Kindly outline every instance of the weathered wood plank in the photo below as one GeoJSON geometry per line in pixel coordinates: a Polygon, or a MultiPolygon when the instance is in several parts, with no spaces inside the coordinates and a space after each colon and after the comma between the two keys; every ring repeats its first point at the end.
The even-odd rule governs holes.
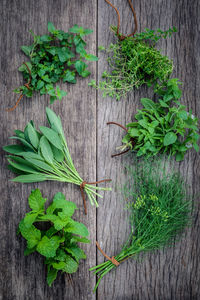
{"type": "MultiPolygon", "coordinates": [[[[200,225],[198,215],[199,205],[196,205],[193,225],[175,247],[147,255],[141,262],[132,260],[124,263],[116,270],[107,275],[102,281],[98,290],[98,299],[115,299],[119,300],[136,299],[199,299],[200,295],[198,284],[200,277],[200,273],[198,269],[200,252],[199,237],[200,225]]],[[[155,0],[151,1],[133,1],[139,23],[138,32],[146,27],[154,29],[160,28],[165,30],[174,25],[178,28],[178,33],[173,37],[158,43],[161,50],[174,60],[175,66],[173,76],[179,78],[184,82],[182,100],[185,105],[193,110],[196,115],[200,117],[200,107],[198,96],[200,91],[199,78],[199,41],[198,14],[200,7],[198,1],[176,1],[155,0]]],[[[152,95],[151,89],[142,88],[138,91],[133,91],[128,97],[120,102],[116,102],[111,99],[103,99],[99,91],[98,96],[98,119],[97,152],[98,162],[97,167],[98,179],[105,175],[113,179],[113,187],[118,187],[125,179],[123,172],[123,166],[132,162],[129,155],[119,158],[111,159],[110,155],[120,143],[121,138],[124,133],[118,128],[105,125],[109,121],[116,121],[124,125],[132,120],[138,106],[140,97],[147,97],[152,95]]],[[[111,194],[106,194],[105,199],[97,214],[97,238],[105,252],[111,256],[117,254],[129,232],[127,215],[123,208],[122,198],[116,190],[111,194]]],[[[102,0],[98,2],[98,45],[107,45],[116,40],[108,29],[111,24],[117,25],[117,19],[115,11],[102,0]]],[[[177,167],[184,174],[185,178],[191,186],[191,191],[195,193],[199,192],[199,181],[200,177],[199,166],[199,155],[191,151],[180,164],[176,163],[177,167]]],[[[122,28],[122,33],[130,33],[133,25],[133,19],[129,8],[128,1],[113,0],[112,3],[120,9],[122,28]]],[[[98,78],[101,79],[101,74],[107,67],[105,57],[102,53],[98,66],[98,78]]],[[[98,263],[103,262],[103,257],[98,253],[98,263]]]]}
{"type": "MultiPolygon", "coordinates": [[[[86,224],[90,232],[91,241],[96,239],[96,210],[88,206],[88,215],[85,217],[79,189],[68,184],[62,184],[55,182],[49,182],[37,184],[17,184],[7,181],[13,176],[6,168],[5,154],[1,149],[1,182],[0,221],[1,231],[0,235],[1,253],[0,267],[1,271],[1,278],[0,299],[16,300],[29,299],[95,299],[92,289],[96,280],[88,270],[89,265],[96,263],[96,250],[94,244],[83,246],[88,256],[87,261],[82,261],[77,274],[72,275],[73,285],[70,285],[64,275],[60,275],[51,289],[46,285],[46,271],[41,257],[35,254],[25,258],[23,254],[25,246],[23,239],[15,236],[18,223],[28,209],[27,198],[33,188],[40,187],[43,193],[50,201],[56,192],[61,191],[71,200],[77,203],[80,209],[76,214],[76,219],[86,224]]],[[[87,38],[89,52],[95,54],[96,46],[96,1],[66,1],[25,0],[19,1],[13,0],[9,1],[1,1],[1,94],[2,98],[1,115],[2,132],[1,139],[1,146],[9,143],[8,137],[13,134],[14,129],[23,129],[26,123],[32,119],[39,125],[46,124],[45,107],[49,105],[49,98],[36,95],[31,99],[24,99],[17,109],[11,113],[6,113],[4,109],[16,102],[16,97],[11,90],[22,83],[22,78],[17,70],[18,67],[25,59],[20,49],[20,45],[29,44],[32,39],[28,29],[32,29],[35,33],[40,34],[47,32],[47,22],[52,21],[56,27],[65,30],[77,23],[94,30],[93,34],[87,38]]],[[[96,179],[96,92],[86,86],[90,79],[78,80],[77,85],[63,85],[63,88],[68,90],[68,94],[61,103],[56,103],[51,107],[61,116],[69,148],[76,167],[84,179],[92,181],[96,179]]],[[[92,76],[96,76],[96,63],[90,63],[92,76]]]]}

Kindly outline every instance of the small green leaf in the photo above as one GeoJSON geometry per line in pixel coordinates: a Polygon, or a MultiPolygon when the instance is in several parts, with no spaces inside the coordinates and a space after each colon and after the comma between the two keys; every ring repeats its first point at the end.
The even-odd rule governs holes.
{"type": "Polygon", "coordinates": [[[50,128],[42,126],[40,126],[40,130],[43,134],[48,140],[52,145],[61,150],[63,150],[63,147],[62,142],[57,132],[56,132],[50,128]]]}
{"type": "Polygon", "coordinates": [[[21,233],[21,234],[28,242],[28,248],[32,248],[37,245],[41,238],[41,232],[36,227],[32,225],[28,228],[25,224],[24,219],[19,223],[19,229],[21,233]]]}
{"type": "Polygon", "coordinates": [[[53,164],[53,153],[50,145],[46,137],[45,136],[41,136],[43,137],[40,140],[40,146],[42,154],[45,160],[50,163],[53,164]]]}
{"type": "Polygon", "coordinates": [[[86,64],[82,61],[78,60],[77,62],[76,60],[75,67],[76,69],[79,74],[80,76],[85,69],[86,67],[86,64]]]}
{"type": "Polygon", "coordinates": [[[44,204],[46,201],[46,199],[42,197],[41,191],[38,189],[34,189],[36,190],[32,191],[28,199],[28,201],[29,205],[32,210],[37,212],[43,210],[44,210],[44,204]]]}
{"type": "Polygon", "coordinates": [[[53,126],[59,134],[63,135],[63,131],[61,122],[59,118],[57,116],[51,109],[47,107],[46,110],[46,112],[47,118],[52,128],[53,126]]]}
{"type": "Polygon", "coordinates": [[[85,54],[84,57],[86,60],[93,61],[98,61],[98,57],[92,54],[85,54]]]}
{"type": "Polygon", "coordinates": [[[20,152],[24,152],[24,147],[21,145],[7,145],[9,146],[5,146],[4,145],[3,150],[12,154],[17,154],[15,155],[22,153],[20,152]]]}
{"type": "Polygon", "coordinates": [[[73,71],[67,70],[64,76],[63,77],[63,82],[67,82],[66,81],[70,83],[76,83],[75,74],[75,72],[73,71]]]}
{"type": "Polygon", "coordinates": [[[53,34],[56,30],[53,24],[54,23],[48,22],[48,31],[53,34]]]}
{"type": "Polygon", "coordinates": [[[45,175],[41,174],[37,173],[39,174],[20,175],[11,180],[14,182],[30,183],[35,182],[41,182],[47,180],[47,177],[45,175]]]}
{"type": "Polygon", "coordinates": [[[145,98],[141,98],[141,102],[143,106],[147,109],[151,109],[156,110],[156,106],[155,101],[154,103],[151,99],[145,98]]]}
{"type": "Polygon", "coordinates": [[[28,56],[30,56],[30,54],[32,50],[33,47],[31,46],[21,46],[21,50],[28,56]]]}
{"type": "Polygon", "coordinates": [[[38,213],[34,213],[30,212],[31,213],[27,213],[24,219],[24,223],[27,228],[30,228],[32,224],[33,224],[37,217],[38,213]]]}
{"type": "Polygon", "coordinates": [[[80,235],[84,237],[88,236],[89,234],[88,230],[84,224],[71,220],[64,229],[65,232],[69,232],[80,235]]]}
{"type": "Polygon", "coordinates": [[[176,142],[177,138],[177,135],[176,134],[172,132],[169,132],[165,135],[164,140],[164,146],[167,146],[176,142]]]}
{"type": "Polygon", "coordinates": [[[53,236],[53,237],[49,239],[47,236],[43,236],[43,237],[39,243],[38,242],[37,248],[36,248],[39,253],[44,256],[48,258],[49,257],[54,257],[56,254],[56,250],[58,249],[60,242],[60,238],[57,236],[53,236]]]}
{"type": "Polygon", "coordinates": [[[28,135],[30,141],[33,146],[33,147],[37,149],[39,144],[39,139],[36,131],[33,126],[29,123],[28,123],[27,127],[28,135]]]}
{"type": "Polygon", "coordinates": [[[77,263],[71,256],[67,255],[65,260],[65,264],[66,262],[64,269],[63,267],[63,271],[64,271],[70,274],[73,273],[75,273],[76,272],[78,268],[78,264],[77,263]]]}
{"type": "Polygon", "coordinates": [[[47,277],[47,282],[50,287],[51,287],[52,284],[55,279],[56,279],[58,270],[51,268],[48,270],[47,277]]]}

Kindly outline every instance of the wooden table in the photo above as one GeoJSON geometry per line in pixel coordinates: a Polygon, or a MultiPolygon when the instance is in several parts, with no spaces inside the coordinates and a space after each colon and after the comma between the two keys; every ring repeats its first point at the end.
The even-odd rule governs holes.
{"type": "MultiPolygon", "coordinates": [[[[99,199],[100,206],[97,210],[88,203],[88,215],[85,217],[80,191],[76,186],[54,182],[47,182],[36,184],[23,184],[9,182],[13,175],[6,168],[6,158],[1,146],[1,189],[0,214],[0,250],[1,254],[0,265],[1,274],[0,287],[0,300],[41,300],[64,299],[135,300],[200,299],[199,281],[200,277],[199,261],[200,249],[200,222],[198,216],[199,201],[197,196],[192,228],[188,230],[181,240],[175,247],[147,255],[141,261],[129,260],[103,279],[96,294],[91,293],[97,279],[87,269],[105,260],[96,250],[95,241],[98,240],[105,252],[111,256],[118,253],[129,232],[127,212],[123,208],[122,198],[116,187],[125,181],[124,165],[131,163],[131,156],[111,159],[110,155],[120,143],[123,132],[118,128],[106,126],[106,121],[117,121],[124,124],[132,120],[136,110],[140,105],[140,97],[152,97],[152,89],[142,88],[129,94],[127,98],[119,102],[108,98],[103,99],[101,93],[86,85],[92,78],[99,80],[107,65],[104,54],[99,53],[99,63],[89,63],[92,74],[88,79],[79,79],[76,85],[63,84],[63,88],[69,92],[61,103],[57,102],[51,107],[61,116],[71,155],[80,174],[86,180],[93,181],[112,177],[113,192],[105,192],[103,200],[99,199]],[[87,254],[87,260],[80,263],[79,271],[72,276],[72,286],[64,275],[60,275],[51,289],[46,285],[46,273],[42,256],[35,254],[25,258],[23,254],[25,246],[24,240],[16,235],[18,223],[28,209],[27,198],[32,188],[40,187],[45,196],[51,201],[54,194],[59,191],[63,192],[67,198],[77,203],[79,207],[75,217],[87,225],[90,232],[91,244],[82,246],[87,254]]],[[[13,112],[7,113],[5,109],[13,105],[18,97],[11,91],[23,82],[21,74],[16,70],[25,59],[20,49],[20,45],[28,45],[33,41],[28,29],[32,29],[37,34],[47,33],[47,21],[53,22],[58,29],[67,30],[76,23],[94,30],[93,34],[87,37],[88,49],[90,53],[96,54],[99,45],[107,45],[116,40],[109,28],[111,24],[117,24],[116,12],[102,0],[69,0],[1,0],[1,12],[0,16],[1,28],[1,145],[9,144],[8,137],[12,135],[15,129],[23,129],[28,121],[33,119],[37,125],[46,125],[45,107],[50,105],[48,97],[35,94],[32,99],[24,98],[18,108],[13,112]]],[[[200,65],[199,46],[200,42],[198,17],[200,10],[200,2],[196,0],[151,0],[153,1],[142,0],[133,2],[137,14],[139,25],[138,32],[147,27],[153,29],[160,28],[166,30],[171,26],[176,26],[179,32],[172,37],[159,42],[158,47],[175,62],[173,75],[183,81],[183,93],[182,102],[197,115],[200,116],[200,65]]],[[[199,193],[200,165],[199,155],[190,150],[183,162],[176,164],[191,186],[191,193],[199,193]]],[[[133,18],[127,1],[111,0],[121,11],[122,33],[129,33],[133,26],[133,18]]]]}

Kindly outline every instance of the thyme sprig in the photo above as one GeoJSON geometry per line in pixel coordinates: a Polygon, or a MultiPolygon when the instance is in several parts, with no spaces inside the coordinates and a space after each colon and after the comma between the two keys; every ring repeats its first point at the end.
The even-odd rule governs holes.
{"type": "MultiPolygon", "coordinates": [[[[120,39],[115,43],[110,45],[107,49],[100,46],[99,49],[105,51],[108,56],[107,61],[111,71],[103,71],[102,76],[103,80],[96,84],[95,80],[93,80],[88,84],[100,90],[103,92],[103,97],[109,96],[118,100],[126,96],[128,92],[134,88],[139,88],[141,85],[146,84],[150,86],[156,83],[166,81],[171,74],[173,69],[173,62],[166,56],[162,55],[160,51],[155,48],[155,46],[159,39],[166,38],[176,32],[176,28],[174,27],[166,31],[158,29],[156,31],[147,29],[143,32],[134,34],[134,37],[127,37],[121,41],[120,39]]],[[[116,33],[116,28],[112,26],[112,30],[116,33]]]]}

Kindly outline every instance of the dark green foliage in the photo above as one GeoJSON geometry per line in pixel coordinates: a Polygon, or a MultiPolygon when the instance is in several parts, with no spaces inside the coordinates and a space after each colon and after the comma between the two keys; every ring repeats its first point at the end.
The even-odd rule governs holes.
{"type": "MultiPolygon", "coordinates": [[[[3,147],[3,149],[12,155],[8,155],[9,169],[18,175],[13,181],[27,183],[49,180],[53,180],[75,184],[79,186],[82,184],[83,180],[79,175],[73,163],[64,134],[60,117],[55,114],[51,109],[46,108],[46,113],[50,128],[48,127],[40,126],[40,131],[38,131],[32,121],[29,122],[23,131],[15,130],[16,136],[10,138],[15,140],[20,141],[20,145],[16,144],[3,147]]],[[[87,194],[91,204],[98,206],[96,196],[103,197],[95,190],[111,190],[108,188],[96,187],[95,185],[85,184],[84,190],[87,194]]]]}
{"type": "Polygon", "coordinates": [[[44,206],[47,199],[44,199],[39,189],[32,191],[28,199],[31,210],[20,222],[18,232],[27,240],[27,247],[24,253],[26,256],[36,251],[46,258],[45,263],[48,271],[47,276],[47,282],[50,287],[52,283],[56,278],[59,270],[66,273],[73,273],[77,271],[80,258],[85,260],[86,256],[83,250],[78,247],[77,242],[89,243],[90,241],[85,237],[89,235],[87,228],[81,223],[75,221],[71,218],[77,208],[73,202],[67,201],[62,193],[57,193],[54,197],[52,203],[46,210],[44,206]],[[38,221],[41,226],[41,222],[46,222],[50,225],[47,230],[40,230],[39,228],[38,221]],[[82,238],[78,237],[82,235],[82,238]]]}
{"type": "MultiPolygon", "coordinates": [[[[136,258],[140,253],[161,249],[165,246],[169,246],[174,244],[174,239],[179,239],[183,231],[191,222],[191,198],[187,191],[186,185],[182,177],[173,170],[169,171],[169,165],[164,166],[162,162],[158,160],[154,161],[144,160],[145,161],[139,160],[134,160],[134,167],[127,168],[129,178],[125,184],[123,190],[126,204],[126,208],[130,214],[130,221],[131,233],[120,253],[115,258],[118,262],[122,262],[132,256],[136,258]]],[[[97,288],[103,276],[116,267],[111,261],[107,261],[90,269],[97,275],[99,279],[95,288],[97,288]]]]}
{"type": "MultiPolygon", "coordinates": [[[[165,38],[177,30],[174,28],[164,32],[159,29],[157,31],[146,29],[146,31],[127,38],[114,44],[110,44],[109,48],[100,47],[100,50],[105,50],[109,56],[107,60],[111,70],[110,72],[104,71],[102,75],[103,80],[97,86],[93,79],[90,83],[91,86],[98,88],[103,91],[103,97],[109,96],[118,100],[119,100],[135,87],[138,88],[145,83],[150,86],[158,82],[162,82],[168,79],[172,72],[173,68],[172,61],[168,59],[168,57],[162,55],[160,51],[155,48],[156,42],[161,38],[165,38]]],[[[113,31],[116,31],[115,27],[113,31]]]]}
{"type": "MultiPolygon", "coordinates": [[[[92,30],[83,28],[75,25],[66,32],[55,29],[54,25],[49,22],[48,27],[49,35],[36,36],[32,32],[34,39],[34,43],[29,46],[22,46],[21,48],[25,55],[29,57],[30,61],[26,63],[31,72],[31,81],[28,88],[25,86],[21,86],[13,91],[17,93],[22,93],[28,97],[32,97],[34,91],[38,91],[41,95],[46,94],[50,95],[50,102],[52,103],[56,100],[60,100],[67,94],[65,91],[61,90],[59,86],[54,87],[54,84],[61,80],[64,82],[75,83],[77,74],[82,77],[86,77],[90,75],[90,72],[87,68],[88,66],[85,61],[95,61],[99,59],[95,56],[87,53],[85,49],[86,44],[82,37],[93,32],[92,30]]],[[[27,68],[23,63],[18,70],[22,72],[24,79],[28,81],[30,76],[27,68]]]]}
{"type": "Polygon", "coordinates": [[[185,154],[189,148],[194,147],[195,151],[199,151],[199,147],[197,143],[199,138],[198,129],[198,119],[192,115],[191,109],[188,113],[185,106],[180,104],[178,100],[181,96],[181,91],[179,87],[180,82],[176,79],[170,79],[161,86],[157,85],[156,90],[158,98],[157,103],[147,98],[142,98],[141,101],[144,109],[139,110],[135,116],[136,121],[128,124],[128,132],[122,141],[124,144],[121,148],[123,149],[129,147],[134,151],[137,151],[137,156],[145,155],[150,156],[160,153],[167,153],[170,155],[176,155],[176,160],[179,161],[183,159],[185,154]]]}

